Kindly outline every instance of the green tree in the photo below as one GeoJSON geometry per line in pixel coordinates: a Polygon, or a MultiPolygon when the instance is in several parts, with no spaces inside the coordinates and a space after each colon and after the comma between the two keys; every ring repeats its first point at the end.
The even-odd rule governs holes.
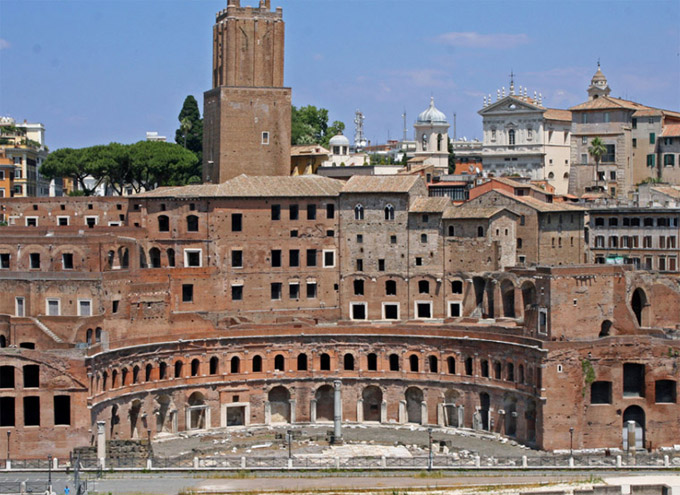
{"type": "Polygon", "coordinates": [[[455,173],[455,156],[454,149],[453,145],[451,141],[449,141],[448,146],[448,173],[452,175],[455,173]]]}
{"type": "Polygon", "coordinates": [[[48,155],[40,168],[40,174],[47,179],[59,178],[61,177],[73,179],[83,193],[88,196],[93,194],[98,186],[105,180],[105,176],[91,163],[91,157],[88,148],[79,149],[63,148],[55,151],[48,155]],[[86,182],[89,177],[92,180],[86,182]]]}
{"type": "Polygon", "coordinates": [[[588,149],[589,154],[592,156],[595,161],[596,165],[596,184],[599,184],[599,164],[603,155],[606,153],[606,147],[599,137],[596,137],[591,141],[591,145],[588,149]]]}
{"type": "Polygon", "coordinates": [[[152,141],[141,141],[130,145],[129,151],[130,171],[130,184],[137,193],[143,188],[149,190],[162,186],[184,185],[195,177],[195,168],[198,162],[197,156],[188,149],[184,149],[181,145],[171,143],[152,141]]]}
{"type": "Polygon", "coordinates": [[[323,108],[318,108],[312,105],[309,105],[298,108],[293,106],[291,110],[291,144],[295,145],[312,144],[318,144],[327,147],[330,139],[337,134],[345,130],[345,124],[340,121],[334,121],[330,127],[328,124],[328,110],[323,108]]]}
{"type": "Polygon", "coordinates": [[[187,149],[191,151],[197,156],[198,160],[192,175],[201,176],[201,171],[203,148],[203,120],[201,117],[197,101],[193,95],[189,95],[185,99],[181,110],[178,116],[180,126],[176,131],[175,142],[183,146],[187,149]]]}

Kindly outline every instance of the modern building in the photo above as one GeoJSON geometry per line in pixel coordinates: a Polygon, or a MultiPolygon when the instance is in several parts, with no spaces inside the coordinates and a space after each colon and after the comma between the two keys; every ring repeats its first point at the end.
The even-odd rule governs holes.
{"type": "Polygon", "coordinates": [[[213,32],[213,60],[212,89],[204,93],[203,182],[217,184],[245,173],[252,175],[275,175],[286,176],[290,175],[291,111],[291,89],[283,87],[284,41],[284,24],[281,7],[272,12],[270,0],[260,0],[259,8],[241,7],[240,0],[228,0],[227,8],[217,14],[213,32]]]}

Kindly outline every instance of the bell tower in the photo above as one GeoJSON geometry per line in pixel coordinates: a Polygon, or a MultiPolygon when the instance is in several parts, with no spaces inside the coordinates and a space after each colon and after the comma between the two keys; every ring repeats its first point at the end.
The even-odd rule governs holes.
{"type": "Polygon", "coordinates": [[[213,56],[212,89],[204,93],[203,181],[209,183],[220,183],[242,174],[255,175],[290,175],[291,101],[291,89],[283,87],[284,27],[281,8],[271,11],[270,0],[260,0],[258,7],[241,6],[240,0],[228,0],[227,8],[217,13],[213,33],[213,56]]]}

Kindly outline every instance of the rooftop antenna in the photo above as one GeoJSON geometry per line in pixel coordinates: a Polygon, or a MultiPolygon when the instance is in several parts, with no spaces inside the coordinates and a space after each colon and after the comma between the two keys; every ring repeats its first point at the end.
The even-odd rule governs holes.
{"type": "Polygon", "coordinates": [[[509,95],[513,95],[515,94],[514,79],[514,73],[512,69],[511,68],[510,79],[510,84],[509,91],[509,95]]]}
{"type": "Polygon", "coordinates": [[[457,116],[455,112],[453,114],[453,140],[456,141],[457,137],[457,126],[456,122],[457,116]]]}
{"type": "Polygon", "coordinates": [[[364,136],[363,123],[365,118],[361,111],[358,108],[355,113],[355,117],[354,122],[355,125],[354,142],[355,147],[362,148],[366,143],[364,136]]]}
{"type": "Polygon", "coordinates": [[[402,115],[403,123],[403,141],[407,141],[407,128],[406,115],[406,111],[404,108],[404,111],[402,115]]]}

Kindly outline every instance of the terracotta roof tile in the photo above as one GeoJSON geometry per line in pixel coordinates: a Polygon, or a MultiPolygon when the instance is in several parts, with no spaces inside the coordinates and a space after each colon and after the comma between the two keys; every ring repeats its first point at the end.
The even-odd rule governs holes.
{"type": "Polygon", "coordinates": [[[572,115],[571,111],[567,110],[559,109],[548,108],[544,113],[544,118],[549,120],[572,121],[572,115]]]}
{"type": "Polygon", "coordinates": [[[346,183],[342,191],[344,193],[380,193],[384,192],[401,193],[408,193],[415,185],[418,181],[422,181],[419,175],[386,175],[384,176],[352,176],[346,183]]]}
{"type": "Polygon", "coordinates": [[[652,190],[668,196],[676,199],[680,199],[680,187],[676,186],[666,185],[668,186],[652,186],[651,188],[652,190]]]}
{"type": "Polygon", "coordinates": [[[246,175],[241,175],[220,184],[209,184],[174,187],[165,187],[136,195],[135,197],[146,198],[174,197],[179,198],[222,197],[285,197],[289,196],[302,197],[318,197],[337,196],[344,185],[342,181],[314,175],[307,175],[291,177],[279,176],[258,176],[250,177],[246,175]]]}
{"type": "Polygon", "coordinates": [[[517,196],[502,190],[490,190],[478,197],[482,197],[486,194],[489,194],[494,192],[524,204],[540,212],[554,212],[567,211],[582,212],[587,210],[581,207],[562,202],[552,203],[548,203],[529,196],[517,196]]]}
{"type": "Polygon", "coordinates": [[[663,127],[663,129],[661,135],[661,137],[675,137],[680,136],[680,124],[668,124],[663,127]]]}
{"type": "Polygon", "coordinates": [[[317,145],[295,145],[291,147],[291,156],[306,155],[326,155],[331,154],[329,150],[321,146],[317,145]]]}
{"type": "Polygon", "coordinates": [[[586,110],[613,109],[623,108],[625,109],[636,110],[649,109],[649,107],[635,102],[607,96],[603,96],[595,99],[590,100],[570,108],[571,111],[586,110]]]}
{"type": "Polygon", "coordinates": [[[472,219],[485,218],[487,219],[506,209],[505,207],[485,207],[477,206],[467,203],[463,203],[462,205],[456,206],[449,206],[445,211],[443,217],[445,219],[472,219]]]}
{"type": "Polygon", "coordinates": [[[408,212],[415,213],[444,212],[447,207],[451,205],[451,200],[447,197],[420,197],[415,199],[408,212]]]}

